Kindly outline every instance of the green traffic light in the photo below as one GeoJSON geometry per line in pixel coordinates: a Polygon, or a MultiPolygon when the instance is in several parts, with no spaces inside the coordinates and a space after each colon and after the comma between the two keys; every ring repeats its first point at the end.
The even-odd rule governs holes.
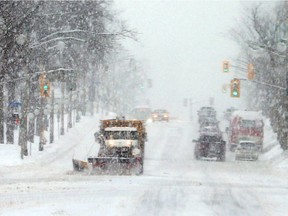
{"type": "Polygon", "coordinates": [[[228,69],[226,68],[225,67],[224,72],[228,72],[228,69]]]}
{"type": "Polygon", "coordinates": [[[233,91],[233,96],[238,96],[238,92],[237,91],[233,91]]]}
{"type": "Polygon", "coordinates": [[[48,85],[44,85],[43,89],[44,87],[44,90],[48,90],[49,86],[48,88],[48,85]]]}

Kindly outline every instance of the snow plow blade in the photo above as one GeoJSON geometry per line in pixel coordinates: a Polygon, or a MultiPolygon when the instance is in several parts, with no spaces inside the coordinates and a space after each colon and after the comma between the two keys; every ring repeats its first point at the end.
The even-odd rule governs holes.
{"type": "Polygon", "coordinates": [[[73,167],[74,171],[82,171],[86,169],[88,169],[88,162],[74,159],[72,159],[73,167]]]}
{"type": "Polygon", "coordinates": [[[100,167],[106,164],[124,164],[122,163],[130,164],[135,162],[136,160],[135,158],[131,158],[117,157],[89,157],[88,159],[88,163],[90,163],[94,166],[92,167],[100,167]]]}

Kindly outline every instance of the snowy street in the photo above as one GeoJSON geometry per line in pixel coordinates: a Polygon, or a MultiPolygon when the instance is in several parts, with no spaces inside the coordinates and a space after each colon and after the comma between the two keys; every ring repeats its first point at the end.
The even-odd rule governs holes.
{"type": "Polygon", "coordinates": [[[0,175],[0,215],[7,215],[132,215],[247,215],[286,215],[288,195],[287,190],[288,186],[287,175],[281,170],[275,170],[268,161],[259,160],[255,162],[245,161],[235,161],[233,153],[227,152],[227,162],[203,161],[196,161],[193,154],[194,144],[191,139],[197,139],[197,129],[196,124],[189,122],[175,121],[149,123],[147,127],[148,133],[148,140],[146,147],[144,169],[144,175],[138,176],[88,175],[84,173],[73,173],[71,160],[77,148],[78,154],[87,152],[91,145],[95,146],[93,134],[97,129],[98,119],[86,117],[64,137],[60,137],[56,144],[46,144],[46,149],[41,156],[35,157],[33,161],[23,163],[18,165],[8,166],[1,164],[0,175]]]}
{"type": "Polygon", "coordinates": [[[288,1],[167,0],[24,1],[20,0],[0,1],[0,216],[201,216],[288,216],[288,1]]]}

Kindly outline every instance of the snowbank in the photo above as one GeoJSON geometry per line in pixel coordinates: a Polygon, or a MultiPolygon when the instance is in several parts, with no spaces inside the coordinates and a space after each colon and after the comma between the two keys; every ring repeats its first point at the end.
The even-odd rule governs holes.
{"type": "Polygon", "coordinates": [[[260,156],[260,160],[268,161],[272,162],[269,164],[274,168],[281,169],[285,169],[285,171],[288,167],[288,152],[283,150],[280,145],[277,139],[277,134],[273,132],[273,130],[271,126],[270,120],[266,118],[264,118],[265,125],[264,128],[264,144],[263,142],[264,148],[264,153],[260,156]]]}

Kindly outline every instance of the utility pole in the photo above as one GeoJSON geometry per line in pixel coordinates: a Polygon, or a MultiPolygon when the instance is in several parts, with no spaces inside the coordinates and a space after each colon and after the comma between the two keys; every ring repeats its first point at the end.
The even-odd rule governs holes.
{"type": "Polygon", "coordinates": [[[40,107],[39,120],[40,136],[39,147],[39,151],[43,151],[44,149],[44,145],[46,144],[47,140],[45,137],[44,130],[45,130],[44,113],[44,107],[46,103],[45,102],[46,97],[50,97],[51,88],[50,83],[50,81],[46,79],[46,75],[45,74],[41,74],[39,79],[40,83],[40,107]]]}
{"type": "Polygon", "coordinates": [[[40,121],[39,120],[40,133],[39,150],[39,151],[43,151],[44,149],[44,145],[46,144],[46,140],[44,134],[44,97],[41,97],[40,100],[40,111],[39,115],[40,121]]]}
{"type": "MultiPolygon", "coordinates": [[[[33,82],[30,82],[29,95],[30,104],[36,104],[36,98],[35,91],[37,91],[39,76],[34,76],[31,81],[33,82]]],[[[32,143],[34,143],[35,124],[35,119],[36,119],[34,114],[27,120],[29,120],[28,125],[28,141],[32,143]]],[[[30,106],[29,113],[33,113],[35,112],[35,108],[34,106],[30,106]]]]}
{"type": "Polygon", "coordinates": [[[76,106],[76,122],[79,122],[81,117],[80,118],[79,111],[80,103],[79,90],[77,91],[76,106]]]}
{"type": "Polygon", "coordinates": [[[83,83],[83,97],[81,105],[82,113],[83,116],[87,115],[86,114],[86,98],[87,94],[86,85],[86,71],[84,72],[83,83]]]}
{"type": "Polygon", "coordinates": [[[192,98],[189,98],[189,102],[190,114],[190,121],[194,120],[193,119],[192,109],[193,103],[192,102],[192,98]]]}
{"type": "Polygon", "coordinates": [[[65,84],[63,81],[61,84],[61,100],[62,98],[61,103],[61,125],[60,134],[63,135],[64,135],[65,132],[63,131],[65,131],[64,126],[64,100],[65,96],[64,98],[65,90],[65,84]]]}
{"type": "MultiPolygon", "coordinates": [[[[21,113],[20,124],[20,125],[19,144],[21,148],[20,156],[22,160],[23,159],[25,158],[23,157],[28,155],[27,142],[27,124],[28,106],[29,98],[28,93],[28,89],[30,84],[30,80],[26,78],[25,82],[21,97],[22,105],[21,113]]],[[[24,69],[27,75],[29,73],[28,71],[28,67],[26,66],[25,65],[24,69]]]]}
{"type": "Polygon", "coordinates": [[[54,88],[52,91],[51,105],[52,107],[50,115],[50,139],[49,139],[51,144],[52,143],[54,142],[54,88]]]}
{"type": "Polygon", "coordinates": [[[69,91],[69,107],[68,122],[68,128],[72,128],[72,104],[73,106],[72,99],[72,91],[69,91]]]}

